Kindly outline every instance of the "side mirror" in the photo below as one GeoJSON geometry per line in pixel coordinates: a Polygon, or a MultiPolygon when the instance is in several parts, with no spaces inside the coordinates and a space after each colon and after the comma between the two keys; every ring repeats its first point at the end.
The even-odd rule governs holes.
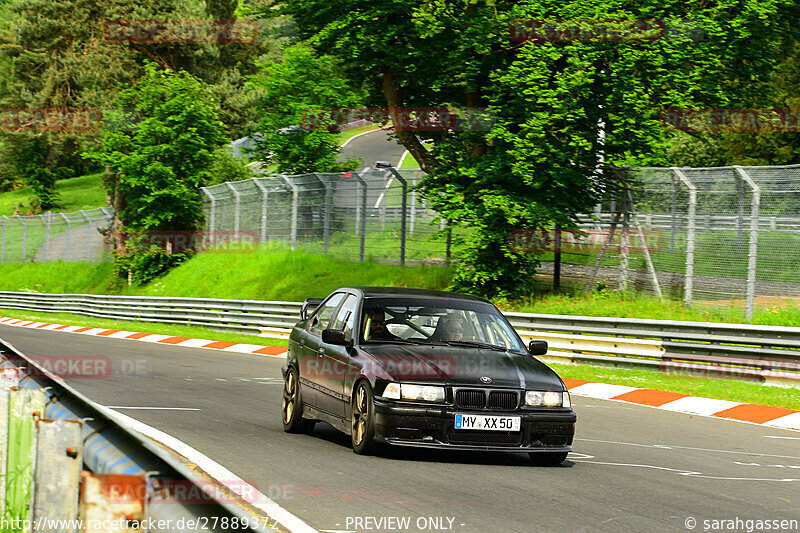
{"type": "Polygon", "coordinates": [[[335,329],[324,329],[322,332],[322,342],[328,344],[346,346],[350,343],[346,339],[344,331],[335,329]]]}
{"type": "Polygon", "coordinates": [[[547,341],[539,340],[531,340],[529,344],[528,349],[529,353],[534,356],[541,355],[545,355],[548,350],[548,345],[547,341]]]}

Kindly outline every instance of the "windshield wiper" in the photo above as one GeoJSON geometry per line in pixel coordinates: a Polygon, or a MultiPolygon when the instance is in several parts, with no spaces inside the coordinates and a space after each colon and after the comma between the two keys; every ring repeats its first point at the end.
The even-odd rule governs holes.
{"type": "Polygon", "coordinates": [[[503,347],[477,341],[468,341],[454,340],[452,341],[443,341],[447,344],[453,346],[477,347],[484,348],[504,352],[508,350],[503,347]]]}

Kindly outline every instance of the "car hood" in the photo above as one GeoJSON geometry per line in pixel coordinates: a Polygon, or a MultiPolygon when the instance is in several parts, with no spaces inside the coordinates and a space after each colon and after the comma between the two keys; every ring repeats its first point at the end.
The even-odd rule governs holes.
{"type": "Polygon", "coordinates": [[[554,371],[532,356],[472,347],[388,344],[362,345],[360,348],[382,372],[385,378],[397,381],[441,381],[445,384],[536,390],[564,390],[563,384],[554,371]],[[487,383],[486,378],[492,380],[487,383]]]}

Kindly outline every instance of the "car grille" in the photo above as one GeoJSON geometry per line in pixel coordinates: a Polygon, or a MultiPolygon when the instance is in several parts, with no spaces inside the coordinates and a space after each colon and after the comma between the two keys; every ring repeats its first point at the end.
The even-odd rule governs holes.
{"type": "Polygon", "coordinates": [[[484,390],[474,390],[462,389],[456,391],[455,400],[455,405],[460,408],[479,409],[484,409],[486,402],[486,395],[484,390]]]}
{"type": "Polygon", "coordinates": [[[517,406],[517,393],[513,391],[490,391],[488,401],[487,408],[492,409],[514,410],[517,406]]]}
{"type": "Polygon", "coordinates": [[[456,389],[454,397],[454,403],[457,408],[470,409],[516,410],[518,404],[518,391],[493,390],[489,391],[482,389],[456,389]]]}
{"type": "Polygon", "coordinates": [[[521,446],[523,435],[521,431],[515,432],[489,431],[473,430],[455,430],[451,425],[447,431],[448,444],[477,445],[521,446]]]}

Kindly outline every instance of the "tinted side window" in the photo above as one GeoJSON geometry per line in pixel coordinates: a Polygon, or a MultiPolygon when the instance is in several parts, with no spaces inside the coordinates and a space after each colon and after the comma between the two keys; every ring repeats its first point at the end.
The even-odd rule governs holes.
{"type": "Polygon", "coordinates": [[[321,306],[320,306],[315,314],[310,320],[308,330],[310,333],[316,336],[320,336],[323,329],[327,328],[336,309],[344,296],[343,292],[335,294],[321,306]]]}
{"type": "Polygon", "coordinates": [[[344,331],[346,340],[351,340],[355,319],[355,313],[358,300],[356,296],[348,295],[346,300],[345,300],[330,328],[344,331]]]}

